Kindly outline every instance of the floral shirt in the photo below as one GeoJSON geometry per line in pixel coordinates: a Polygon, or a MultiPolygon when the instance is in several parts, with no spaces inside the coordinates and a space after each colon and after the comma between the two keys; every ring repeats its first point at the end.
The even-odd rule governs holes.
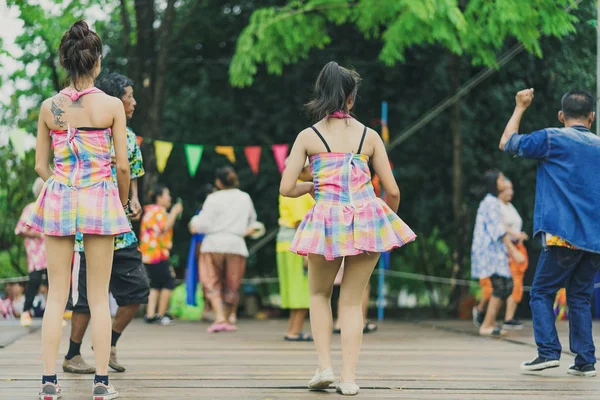
{"type": "MultiPolygon", "coordinates": [[[[142,153],[138,144],[135,133],[127,126],[127,149],[130,168],[130,179],[133,180],[142,177],[145,173],[143,165],[142,153]]],[[[129,223],[131,230],[128,232],[115,236],[115,244],[114,249],[117,250],[125,248],[137,243],[137,238],[134,232],[130,220],[129,223]]],[[[83,235],[77,231],[75,246],[75,251],[81,252],[84,250],[83,245],[83,235]]],[[[114,181],[116,182],[116,168],[112,167],[112,176],[114,181]]],[[[111,151],[114,155],[114,146],[111,151]]]]}
{"type": "Polygon", "coordinates": [[[168,216],[166,209],[158,205],[154,204],[144,207],[144,214],[141,222],[140,243],[140,250],[142,254],[142,259],[145,264],[156,264],[164,260],[168,260],[172,246],[173,229],[172,228],[167,231],[163,231],[167,222],[168,216]]]}
{"type": "MultiPolygon", "coordinates": [[[[41,270],[46,268],[46,255],[43,236],[38,238],[24,237],[24,243],[28,261],[28,273],[41,270]]],[[[35,203],[31,203],[26,205],[22,212],[15,229],[15,235],[21,235],[27,232],[37,233],[27,226],[26,225],[33,213],[35,203]]]]}
{"type": "Polygon", "coordinates": [[[488,194],[480,204],[477,213],[471,251],[471,272],[472,278],[486,278],[494,275],[498,275],[504,277],[511,277],[506,247],[502,240],[507,233],[502,218],[500,208],[500,202],[497,197],[488,194]]]}
{"type": "Polygon", "coordinates": [[[557,236],[547,233],[545,235],[546,246],[550,246],[565,247],[574,250],[579,250],[574,246],[569,243],[565,240],[557,236]]]}

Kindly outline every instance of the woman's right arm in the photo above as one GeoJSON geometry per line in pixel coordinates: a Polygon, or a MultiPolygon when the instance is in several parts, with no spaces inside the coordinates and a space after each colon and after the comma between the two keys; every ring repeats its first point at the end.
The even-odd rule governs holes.
{"type": "Polygon", "coordinates": [[[51,136],[50,135],[49,129],[45,121],[47,116],[48,116],[51,99],[44,101],[41,107],[38,121],[36,145],[35,171],[45,182],[52,175],[52,171],[50,167],[51,136]]]}
{"type": "MultiPolygon", "coordinates": [[[[373,167],[383,186],[385,193],[385,198],[384,200],[393,211],[397,212],[400,202],[400,191],[392,171],[385,146],[379,135],[375,134],[377,136],[373,154],[371,160],[373,167]]],[[[370,129],[368,133],[372,133],[370,129]]]]}
{"type": "Polygon", "coordinates": [[[113,143],[115,151],[117,183],[119,192],[119,196],[122,204],[126,205],[128,201],[130,180],[130,167],[128,158],[127,147],[126,117],[122,103],[119,99],[110,98],[113,102],[114,112],[112,132],[113,132],[113,143]]]}

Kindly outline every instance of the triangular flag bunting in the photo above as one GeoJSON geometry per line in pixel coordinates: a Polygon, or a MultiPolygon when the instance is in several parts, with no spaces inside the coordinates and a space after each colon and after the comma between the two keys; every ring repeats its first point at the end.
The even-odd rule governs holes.
{"type": "Polygon", "coordinates": [[[236,161],[234,150],[232,146],[216,146],[215,148],[215,152],[222,155],[226,156],[233,165],[236,161]]]}
{"type": "Polygon", "coordinates": [[[156,140],[154,143],[155,147],[156,159],[156,163],[159,173],[163,172],[165,168],[171,152],[173,147],[173,143],[164,141],[156,140]]]}
{"type": "Polygon", "coordinates": [[[143,137],[139,136],[136,136],[136,138],[138,146],[141,146],[143,142],[143,137]]]}
{"type": "Polygon", "coordinates": [[[244,148],[244,152],[247,159],[249,165],[255,175],[258,175],[259,170],[259,166],[262,148],[259,146],[248,146],[244,148]]]}
{"type": "Polygon", "coordinates": [[[185,144],[185,151],[187,159],[188,168],[190,175],[192,178],[196,175],[204,150],[204,146],[200,145],[190,144],[185,144]]]}
{"type": "Polygon", "coordinates": [[[272,150],[280,173],[282,173],[285,167],[285,160],[288,154],[289,145],[287,144],[278,144],[272,146],[272,150]]]}

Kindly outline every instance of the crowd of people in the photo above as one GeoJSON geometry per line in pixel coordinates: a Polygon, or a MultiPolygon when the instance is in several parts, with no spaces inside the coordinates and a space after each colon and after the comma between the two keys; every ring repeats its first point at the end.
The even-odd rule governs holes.
{"type": "MultiPolygon", "coordinates": [[[[117,342],[141,305],[147,303],[145,323],[168,325],[173,321],[167,312],[175,281],[170,259],[174,225],[184,209],[179,200],[174,204],[168,187],[158,184],[150,189],[151,203],[141,208],[137,180],[144,175],[143,160],[134,132],[126,126],[136,107],[131,79],[114,72],[101,77],[102,41],[83,20],[77,22],[64,34],[59,47],[60,61],[70,77],[70,85],[41,104],[36,149],[36,171],[41,178],[32,187],[37,202],[27,205],[14,233],[25,237],[30,280],[26,292],[21,284],[6,285],[9,302],[0,302],[1,313],[20,318],[24,326],[43,313],[42,334],[43,373],[39,399],[55,400],[63,394],[55,371],[65,307],[73,310],[69,348],[62,365],[65,372],[94,374],[92,393],[95,400],[117,399],[118,392],[109,380],[108,367],[121,373],[127,369],[117,360],[117,342]],[[88,365],[81,356],[80,346],[91,321],[95,367],[88,365]],[[113,321],[109,309],[109,292],[119,306],[113,321]],[[141,220],[139,240],[133,231],[131,221],[141,220]],[[52,147],[54,168],[49,168],[52,147]],[[48,297],[38,298],[46,289],[48,297]]],[[[357,72],[330,62],[320,72],[307,110],[316,123],[298,134],[281,177],[276,255],[282,308],[291,310],[284,340],[292,342],[314,342],[317,354],[317,370],[307,386],[312,390],[327,390],[336,380],[331,361],[331,335],[341,334],[342,368],[336,391],[346,396],[359,393],[355,375],[363,335],[378,328],[366,319],[370,277],[381,254],[416,240],[416,234],[396,215],[401,197],[382,138],[351,115],[361,79],[357,72]],[[371,178],[371,165],[386,195],[381,199],[371,178]],[[337,322],[333,321],[332,296],[337,291],[337,322]],[[302,330],[308,312],[312,335],[302,330]]],[[[499,147],[508,153],[539,160],[534,230],[545,246],[530,293],[538,357],[521,365],[524,370],[541,370],[559,365],[560,347],[553,322],[553,297],[565,282],[571,318],[571,350],[577,354],[571,375],[595,376],[590,304],[594,275],[600,265],[600,248],[595,238],[600,183],[591,171],[600,155],[600,140],[588,131],[594,118],[594,98],[582,90],[566,93],[559,116],[566,128],[551,128],[524,135],[518,134],[520,119],[533,99],[533,89],[518,92],[516,109],[502,137],[499,147]]],[[[248,255],[245,237],[258,237],[264,233],[249,195],[239,189],[239,178],[230,166],[216,170],[215,185],[188,226],[196,247],[190,252],[198,262],[198,278],[191,283],[201,282],[208,307],[216,314],[208,333],[236,331],[240,287],[248,255]]],[[[504,330],[523,327],[514,314],[523,294],[523,275],[529,266],[521,217],[512,205],[513,185],[499,170],[485,174],[486,190],[477,213],[472,250],[472,277],[479,278],[484,294],[473,315],[481,336],[500,336],[504,330]],[[496,326],[497,315],[504,303],[507,307],[501,328],[496,326]]]]}

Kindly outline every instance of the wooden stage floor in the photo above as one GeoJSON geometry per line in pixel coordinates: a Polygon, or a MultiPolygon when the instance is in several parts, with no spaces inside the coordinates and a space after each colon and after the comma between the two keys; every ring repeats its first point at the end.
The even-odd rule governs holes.
{"type": "MultiPolygon", "coordinates": [[[[357,398],[368,399],[509,400],[528,399],[597,399],[600,395],[600,378],[580,378],[567,375],[566,371],[572,360],[572,355],[564,353],[560,368],[533,374],[523,374],[518,365],[536,355],[530,326],[504,340],[477,337],[470,321],[390,322],[381,323],[378,332],[365,336],[356,382],[363,388],[357,398]]],[[[242,320],[237,333],[207,334],[207,324],[179,322],[171,326],[149,326],[136,319],[119,341],[119,360],[128,370],[124,373],[111,373],[111,379],[121,394],[120,399],[238,399],[261,400],[332,399],[339,398],[333,389],[328,392],[310,392],[304,389],[315,370],[316,357],[312,343],[290,343],[282,340],[286,322],[282,320],[264,321],[242,320]]],[[[0,399],[36,399],[41,374],[40,333],[38,329],[0,349],[0,399]]],[[[91,399],[91,376],[64,374],[59,366],[59,376],[65,400],[91,399]]],[[[333,336],[334,371],[339,374],[341,361],[339,336],[333,336]]],[[[89,363],[93,362],[89,331],[82,346],[82,354],[89,363]]],[[[60,358],[67,352],[69,326],[63,330],[60,358]]],[[[563,343],[568,351],[567,324],[559,323],[559,329],[563,343]]],[[[600,342],[600,322],[594,325],[596,342],[600,342]]]]}

